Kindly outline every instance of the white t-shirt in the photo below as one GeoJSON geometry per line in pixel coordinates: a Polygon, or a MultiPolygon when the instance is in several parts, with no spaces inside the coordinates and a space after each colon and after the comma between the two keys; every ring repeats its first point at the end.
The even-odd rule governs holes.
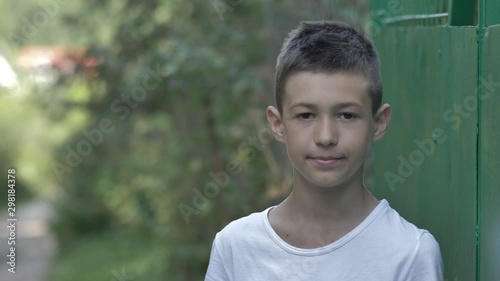
{"type": "Polygon", "coordinates": [[[364,221],[343,237],[324,247],[312,249],[303,249],[292,246],[281,239],[271,226],[268,217],[269,208],[262,212],[252,214],[232,222],[216,235],[212,248],[211,256],[205,281],[220,281],[224,280],[241,281],[245,280],[260,281],[300,281],[321,280],[338,281],[394,281],[398,280],[411,281],[443,281],[442,260],[438,243],[428,231],[420,229],[403,219],[384,198],[364,221]]]}

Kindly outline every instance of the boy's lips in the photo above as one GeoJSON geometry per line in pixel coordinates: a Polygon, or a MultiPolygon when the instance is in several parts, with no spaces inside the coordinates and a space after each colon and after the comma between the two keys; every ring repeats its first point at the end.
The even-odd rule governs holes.
{"type": "Polygon", "coordinates": [[[344,159],[344,157],[328,156],[309,156],[311,157],[307,157],[314,163],[317,165],[322,166],[331,166],[335,165],[339,162],[344,159]]]}

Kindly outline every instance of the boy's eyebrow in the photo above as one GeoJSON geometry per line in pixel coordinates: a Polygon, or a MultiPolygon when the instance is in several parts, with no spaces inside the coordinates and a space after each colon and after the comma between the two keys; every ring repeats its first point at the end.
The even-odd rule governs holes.
{"type": "MultiPolygon", "coordinates": [[[[362,105],[356,102],[340,102],[342,103],[338,103],[333,106],[333,109],[338,110],[348,107],[357,107],[361,109],[362,107],[362,105]]],[[[290,109],[292,109],[296,107],[304,107],[308,108],[313,109],[317,107],[315,104],[304,102],[299,102],[295,104],[294,103],[291,107],[290,105],[290,109]]]]}

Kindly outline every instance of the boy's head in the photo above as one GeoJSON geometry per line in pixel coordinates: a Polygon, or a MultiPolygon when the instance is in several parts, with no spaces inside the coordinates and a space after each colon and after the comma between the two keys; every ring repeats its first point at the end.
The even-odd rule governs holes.
{"type": "Polygon", "coordinates": [[[276,74],[276,107],[271,106],[267,108],[267,118],[276,139],[286,145],[287,151],[294,168],[294,184],[300,185],[310,183],[316,186],[329,187],[362,182],[364,164],[372,143],[384,136],[390,119],[391,111],[389,104],[381,105],[382,93],[382,84],[377,53],[370,40],[354,29],[343,24],[331,22],[303,22],[298,28],[290,33],[278,58],[276,74]]]}
{"type": "Polygon", "coordinates": [[[374,115],[381,105],[382,97],[382,81],[378,56],[371,40],[355,29],[347,25],[337,22],[324,21],[320,22],[302,22],[297,29],[291,31],[282,48],[277,60],[275,83],[275,101],[279,112],[283,113],[283,100],[285,96],[285,86],[288,77],[292,74],[303,71],[334,73],[345,73],[362,75],[368,83],[368,93],[372,102],[372,111],[374,115]]]}

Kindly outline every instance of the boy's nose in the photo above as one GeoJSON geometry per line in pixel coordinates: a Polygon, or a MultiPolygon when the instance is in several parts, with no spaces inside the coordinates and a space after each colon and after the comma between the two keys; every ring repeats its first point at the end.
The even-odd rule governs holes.
{"type": "Polygon", "coordinates": [[[333,120],[329,120],[329,118],[323,118],[318,122],[315,134],[315,141],[317,145],[324,146],[326,146],[324,147],[336,145],[338,141],[338,134],[335,123],[333,120]]]}

